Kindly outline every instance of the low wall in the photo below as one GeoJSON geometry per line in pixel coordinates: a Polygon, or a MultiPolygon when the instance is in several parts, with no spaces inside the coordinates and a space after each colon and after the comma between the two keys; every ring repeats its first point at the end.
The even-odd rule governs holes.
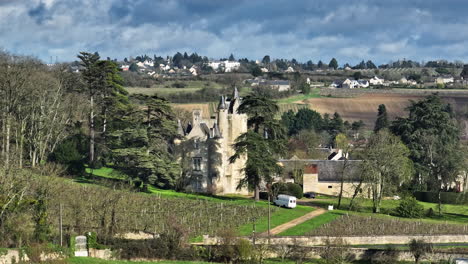
{"type": "Polygon", "coordinates": [[[7,250],[6,254],[1,254],[0,257],[0,264],[7,264],[18,263],[20,259],[20,254],[19,250],[11,249],[13,250],[7,250]]]}
{"type": "Polygon", "coordinates": [[[88,251],[89,255],[89,257],[102,259],[106,260],[110,260],[113,259],[112,251],[109,249],[94,249],[90,248],[88,251]]]}
{"type": "MultiPolygon", "coordinates": [[[[407,244],[414,239],[420,239],[430,243],[468,243],[468,235],[441,235],[435,236],[413,235],[405,235],[401,236],[351,236],[337,237],[315,236],[278,237],[272,237],[269,239],[265,237],[258,237],[254,240],[256,244],[285,245],[310,246],[321,246],[325,245],[327,240],[332,241],[336,239],[341,239],[345,244],[352,245],[372,245],[395,244],[407,244]]],[[[204,236],[203,243],[205,245],[215,245],[219,244],[220,239],[216,237],[210,237],[204,236]]],[[[251,237],[246,237],[244,238],[251,241],[251,237]]]]}

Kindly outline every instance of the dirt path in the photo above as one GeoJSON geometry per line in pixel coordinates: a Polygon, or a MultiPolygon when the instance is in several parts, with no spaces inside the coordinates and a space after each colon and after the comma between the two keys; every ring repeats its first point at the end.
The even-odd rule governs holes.
{"type": "MultiPolygon", "coordinates": [[[[326,210],[322,208],[315,208],[315,210],[307,214],[288,222],[278,226],[270,230],[270,235],[276,235],[286,230],[304,222],[313,218],[326,212],[326,210]]],[[[265,231],[264,235],[268,234],[265,231]]]]}

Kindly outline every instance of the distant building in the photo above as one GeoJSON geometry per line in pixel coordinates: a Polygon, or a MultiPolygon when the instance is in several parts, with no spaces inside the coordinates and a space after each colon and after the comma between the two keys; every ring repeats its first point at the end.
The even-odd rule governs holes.
{"type": "Polygon", "coordinates": [[[369,87],[369,82],[366,80],[358,80],[358,87],[361,88],[365,88],[369,87]]]}
{"type": "Polygon", "coordinates": [[[383,78],[379,78],[376,76],[372,77],[374,78],[369,79],[369,84],[372,85],[384,85],[384,80],[383,78]]]}
{"type": "Polygon", "coordinates": [[[247,81],[244,81],[252,86],[252,87],[261,85],[264,86],[268,86],[273,89],[275,89],[279,91],[286,91],[291,89],[290,82],[287,80],[268,80],[258,77],[254,79],[245,80],[247,81]]]}
{"type": "Polygon", "coordinates": [[[238,70],[240,66],[240,62],[234,61],[225,60],[223,61],[212,61],[208,62],[208,66],[209,66],[215,71],[234,72],[232,71],[238,70]]]}
{"type": "MultiPolygon", "coordinates": [[[[339,195],[342,175],[344,171],[343,197],[352,197],[358,184],[359,184],[361,175],[360,166],[362,161],[358,160],[348,160],[346,161],[342,159],[336,160],[320,160],[298,159],[283,160],[278,160],[283,166],[286,173],[290,172],[293,169],[302,168],[303,174],[303,191],[335,196],[339,195]]],[[[371,191],[368,185],[363,182],[361,189],[360,196],[370,197],[371,191]]],[[[290,181],[287,178],[286,181],[290,181]]]]}
{"type": "Polygon", "coordinates": [[[269,85],[271,88],[276,89],[281,92],[290,90],[290,85],[289,81],[285,80],[271,80],[273,81],[268,81],[267,80],[266,85],[269,85]]]}
{"type": "Polygon", "coordinates": [[[190,72],[193,76],[197,76],[198,75],[196,66],[192,66],[189,70],[190,72]]]}
{"type": "Polygon", "coordinates": [[[442,77],[438,77],[435,79],[435,83],[438,84],[442,84],[453,83],[454,81],[454,77],[452,76],[440,76],[442,77]]]}
{"type": "Polygon", "coordinates": [[[330,87],[335,88],[340,88],[351,89],[358,88],[359,86],[359,82],[353,79],[350,79],[348,78],[344,80],[335,80],[330,86],[330,87]]]}

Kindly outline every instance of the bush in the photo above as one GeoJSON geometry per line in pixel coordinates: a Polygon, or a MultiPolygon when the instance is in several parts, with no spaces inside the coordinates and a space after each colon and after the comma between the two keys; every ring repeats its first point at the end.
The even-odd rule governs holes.
{"type": "MultiPolygon", "coordinates": [[[[468,205],[468,193],[443,192],[441,192],[441,202],[445,204],[463,204],[468,205]]],[[[414,192],[414,195],[416,199],[420,201],[434,203],[438,203],[438,193],[436,192],[414,192]]]]}
{"type": "Polygon", "coordinates": [[[414,239],[408,244],[409,248],[415,259],[415,263],[419,263],[420,260],[426,255],[431,252],[432,252],[433,246],[432,248],[432,244],[424,242],[423,240],[418,240],[414,239]]]}
{"type": "Polygon", "coordinates": [[[420,204],[418,202],[414,197],[409,197],[402,200],[399,205],[396,209],[396,214],[399,216],[409,218],[421,218],[424,214],[424,207],[420,204]]]}
{"type": "Polygon", "coordinates": [[[187,86],[187,84],[183,82],[174,82],[172,85],[173,88],[186,88],[187,86]]]}
{"type": "Polygon", "coordinates": [[[294,183],[274,183],[272,189],[273,187],[273,193],[281,194],[285,194],[289,195],[294,196],[298,199],[299,199],[303,197],[303,191],[302,187],[298,184],[294,183]]]}

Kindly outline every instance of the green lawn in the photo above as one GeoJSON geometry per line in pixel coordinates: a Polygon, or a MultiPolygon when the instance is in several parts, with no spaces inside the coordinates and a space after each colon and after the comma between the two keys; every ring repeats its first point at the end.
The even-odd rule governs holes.
{"type": "MultiPolygon", "coordinates": [[[[278,208],[272,205],[272,207],[276,208],[276,212],[272,212],[271,219],[270,227],[273,228],[280,225],[290,221],[294,219],[304,215],[314,210],[312,207],[302,206],[298,205],[295,209],[278,208]]],[[[256,221],[256,234],[268,231],[268,216],[266,216],[261,218],[256,221]]],[[[251,224],[247,224],[240,227],[239,230],[240,235],[247,236],[251,235],[253,230],[253,223],[251,224]]],[[[267,202],[259,202],[261,206],[268,206],[267,202]]]]}
{"type": "MultiPolygon", "coordinates": [[[[424,217],[422,220],[430,222],[439,222],[444,221],[455,223],[468,223],[468,206],[464,205],[460,205],[444,204],[442,208],[443,215],[441,216],[436,215],[432,217],[424,217]]],[[[383,200],[381,205],[381,209],[382,215],[388,215],[392,214],[395,208],[399,205],[400,201],[398,200],[383,200]]],[[[313,200],[309,203],[312,205],[326,208],[329,205],[333,205],[336,209],[338,202],[337,198],[333,197],[329,197],[325,198],[321,197],[321,199],[313,200]]],[[[359,206],[359,212],[364,213],[369,213],[371,216],[372,211],[372,199],[366,199],[360,198],[357,202],[359,206]]],[[[437,204],[434,203],[418,202],[424,206],[425,210],[432,208],[437,214],[437,204]]],[[[350,199],[348,198],[343,198],[342,203],[342,208],[346,209],[349,207],[350,199]]],[[[377,214],[372,214],[374,217],[377,214]]]]}
{"type": "Polygon", "coordinates": [[[122,180],[127,178],[126,175],[112,168],[108,167],[102,167],[98,169],[92,169],[88,167],[86,169],[86,173],[91,174],[95,176],[111,179],[122,179],[122,180]]]}
{"type": "Polygon", "coordinates": [[[286,104],[293,103],[297,101],[300,101],[312,98],[318,98],[322,97],[320,94],[320,89],[318,88],[313,88],[309,94],[302,94],[296,95],[289,97],[280,99],[276,101],[277,103],[282,104],[286,104]]]}
{"type": "Polygon", "coordinates": [[[281,236],[300,236],[304,235],[308,232],[317,228],[324,224],[334,221],[337,218],[343,214],[343,212],[339,211],[331,211],[315,217],[305,222],[287,230],[279,234],[281,236]]]}

